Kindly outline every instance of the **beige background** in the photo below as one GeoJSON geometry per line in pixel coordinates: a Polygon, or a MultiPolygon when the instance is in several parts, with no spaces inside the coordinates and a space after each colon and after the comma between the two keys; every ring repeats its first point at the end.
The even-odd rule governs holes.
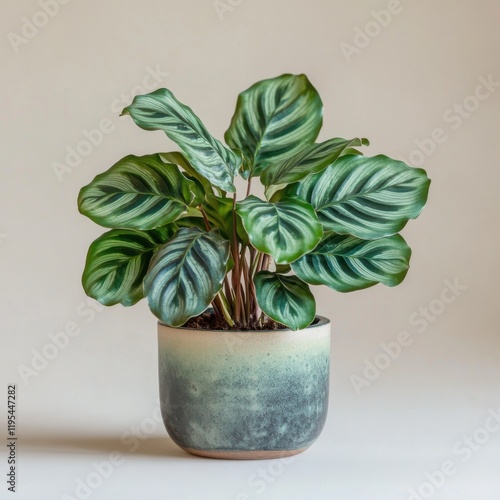
{"type": "MultiPolygon", "coordinates": [[[[491,412],[500,410],[498,213],[500,84],[478,89],[481,100],[474,97],[480,78],[500,83],[500,4],[494,0],[388,1],[300,0],[141,0],[73,0],[52,10],[50,19],[35,0],[3,2],[0,20],[1,89],[0,276],[2,383],[18,383],[18,430],[20,437],[18,499],[76,498],[77,478],[84,480],[116,449],[124,461],[91,492],[91,499],[230,498],[389,500],[410,498],[410,488],[436,499],[500,499],[498,472],[500,430],[481,431],[491,412]],[[332,400],[328,423],[318,444],[291,463],[219,462],[189,458],[171,446],[161,425],[154,421],[157,393],[155,321],[144,303],[129,310],[118,307],[91,313],[79,282],[87,247],[102,231],[75,210],[78,189],[127,153],[143,154],[173,147],[163,134],[142,132],[127,118],[118,119],[117,110],[136,94],[164,85],[190,105],[217,137],[222,138],[233,111],[237,94],[255,81],[287,72],[307,74],[322,96],[326,113],[320,138],[366,136],[373,141],[369,154],[382,153],[424,165],[433,181],[427,209],[403,233],[414,252],[407,281],[396,289],[378,287],[346,296],[316,287],[319,311],[333,320],[332,400]],[[411,345],[356,391],[367,363],[384,363],[383,345],[395,341],[404,330],[411,345]],[[81,147],[88,156],[58,179],[53,165],[67,165],[67,149],[81,147]],[[440,487],[425,485],[427,474],[438,470],[446,460],[456,466],[440,487]],[[102,142],[85,151],[84,131],[105,125],[102,142]],[[50,336],[66,329],[74,335],[63,349],[50,351],[50,336]],[[443,293],[445,279],[467,288],[457,294],[443,293]],[[54,358],[45,363],[32,359],[43,350],[54,358]],[[131,436],[142,436],[136,452],[131,436]],[[419,154],[418,140],[427,153],[419,154]],[[468,446],[460,442],[473,435],[468,446]]],[[[5,396],[1,396],[1,427],[5,433],[5,396]]],[[[0,484],[0,497],[7,497],[6,484],[0,484]]],[[[2,457],[0,467],[3,477],[8,465],[2,457]]]]}

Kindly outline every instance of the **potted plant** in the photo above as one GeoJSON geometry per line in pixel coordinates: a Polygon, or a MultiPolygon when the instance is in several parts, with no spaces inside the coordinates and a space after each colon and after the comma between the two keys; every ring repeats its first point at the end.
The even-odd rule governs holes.
{"type": "Polygon", "coordinates": [[[149,307],[158,319],[161,408],[168,433],[179,446],[194,454],[222,458],[262,458],[292,455],[305,449],[318,437],[325,421],[328,401],[330,321],[316,315],[315,300],[309,285],[325,285],[340,292],[350,292],[381,283],[391,287],[400,283],[407,273],[411,250],[398,233],[410,219],[418,217],[426,201],[430,182],[424,171],[382,155],[366,158],[358,148],[369,145],[365,138],[316,140],[322,124],[322,101],[305,75],[285,75],[258,82],[239,95],[234,115],[225,136],[226,146],[212,136],[191,109],[177,100],[167,88],[138,96],[122,111],[144,130],[162,130],[182,151],[125,157],[80,190],[78,202],[80,212],[109,230],[90,245],[82,281],[87,294],[105,305],[131,306],[146,296],[149,307]],[[258,176],[266,194],[259,197],[252,194],[252,181],[258,176]],[[246,196],[239,196],[234,181],[239,174],[245,183],[246,196]]]}

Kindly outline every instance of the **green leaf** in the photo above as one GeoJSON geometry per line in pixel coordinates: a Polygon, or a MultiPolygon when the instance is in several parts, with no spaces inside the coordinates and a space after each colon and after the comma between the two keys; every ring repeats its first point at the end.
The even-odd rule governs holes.
{"type": "Polygon", "coordinates": [[[206,213],[211,226],[220,230],[222,236],[230,241],[233,241],[233,216],[236,216],[236,221],[237,235],[240,242],[244,244],[248,243],[248,236],[243,227],[241,219],[233,213],[233,199],[211,195],[206,197],[206,199],[202,206],[206,213]]]}
{"type": "Polygon", "coordinates": [[[322,228],[311,205],[297,199],[284,199],[274,203],[263,201],[253,195],[237,203],[237,213],[242,217],[243,225],[249,236],[250,241],[254,247],[260,251],[271,255],[277,264],[284,264],[292,262],[315,247],[322,237],[322,228]]]}
{"type": "Polygon", "coordinates": [[[274,273],[266,271],[261,271],[255,275],[254,280],[259,307],[263,310],[266,315],[275,320],[287,326],[293,330],[303,329],[310,325],[315,318],[316,306],[314,297],[307,284],[294,276],[284,276],[274,273]]]}
{"type": "Polygon", "coordinates": [[[191,180],[195,179],[202,185],[204,193],[208,193],[213,194],[213,189],[211,183],[204,177],[197,172],[192,166],[187,159],[182,153],[178,152],[170,152],[166,153],[158,153],[162,160],[168,163],[173,163],[177,165],[183,169],[187,173],[186,177],[190,178],[191,180]]]}
{"type": "Polygon", "coordinates": [[[268,164],[280,162],[300,151],[306,145],[314,142],[322,125],[322,102],[317,92],[305,75],[284,74],[278,77],[258,82],[239,95],[234,116],[225,135],[226,143],[235,150],[239,150],[248,161],[251,172],[247,172],[243,177],[258,176],[268,164]]]}
{"type": "Polygon", "coordinates": [[[225,198],[213,195],[214,196],[208,196],[202,206],[206,214],[211,226],[217,228],[225,239],[232,241],[233,235],[232,214],[233,204],[233,200],[229,198],[225,198]]]}
{"type": "Polygon", "coordinates": [[[150,309],[161,321],[170,326],[176,327],[182,325],[190,318],[198,315],[205,311],[221,288],[226,271],[229,254],[229,242],[221,237],[216,231],[204,232],[196,228],[181,228],[166,244],[159,248],[152,260],[144,281],[144,287],[150,309]]]}
{"type": "Polygon", "coordinates": [[[196,227],[203,231],[206,231],[206,225],[202,216],[184,215],[177,219],[175,223],[179,228],[183,227],[185,228],[196,227]]]}
{"type": "Polygon", "coordinates": [[[289,264],[276,264],[276,273],[281,274],[288,274],[291,270],[291,265],[289,264]]]}
{"type": "Polygon", "coordinates": [[[323,170],[329,165],[336,161],[344,152],[350,148],[369,144],[368,139],[361,139],[357,138],[349,140],[339,138],[335,138],[324,142],[307,146],[292,157],[280,163],[276,163],[268,166],[262,173],[260,178],[264,186],[288,184],[296,182],[309,175],[323,170]]]}
{"type": "Polygon", "coordinates": [[[381,283],[391,287],[397,285],[402,282],[408,271],[411,251],[403,238],[399,234],[375,240],[364,240],[348,235],[339,235],[329,232],[313,251],[294,262],[292,267],[297,276],[306,282],[315,285],[326,285],[340,292],[348,292],[366,288],[381,283]]]}
{"type": "Polygon", "coordinates": [[[132,306],[143,298],[143,280],[145,276],[151,259],[156,249],[170,239],[176,230],[175,224],[149,231],[138,231],[118,229],[114,229],[104,234],[92,243],[88,252],[82,282],[86,294],[107,306],[118,304],[126,306],[132,306]]]}
{"type": "Polygon", "coordinates": [[[382,155],[368,157],[348,155],[340,158],[333,164],[321,172],[307,177],[300,182],[289,186],[285,191],[285,196],[296,196],[308,202],[314,207],[325,230],[333,231],[340,234],[350,234],[365,239],[374,239],[395,234],[405,226],[408,220],[418,216],[426,203],[430,182],[424,170],[410,167],[403,162],[394,160],[382,155]]]}
{"type": "Polygon", "coordinates": [[[198,202],[193,192],[196,192],[195,184],[184,176],[176,165],[164,163],[158,154],[139,157],[130,155],[122,159],[105,172],[99,175],[88,185],[82,188],[79,195],[78,202],[80,212],[104,227],[147,230],[162,226],[174,221],[191,205],[198,202]]]}
{"type": "Polygon", "coordinates": [[[129,114],[138,126],[146,130],[161,130],[182,149],[187,159],[194,169],[214,185],[226,191],[235,192],[233,181],[241,164],[241,159],[233,152],[222,145],[220,141],[211,136],[201,121],[190,108],[178,101],[168,89],[159,89],[151,93],[135,97],[131,105],[125,108],[121,114],[129,114]]]}

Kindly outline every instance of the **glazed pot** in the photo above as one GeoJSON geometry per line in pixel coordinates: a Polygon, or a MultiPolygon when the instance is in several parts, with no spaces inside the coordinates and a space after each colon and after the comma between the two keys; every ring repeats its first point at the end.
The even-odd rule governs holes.
{"type": "Polygon", "coordinates": [[[230,459],[258,459],[290,456],[304,451],[317,439],[325,423],[328,403],[330,347],[330,322],[327,318],[317,317],[315,323],[303,330],[296,331],[286,330],[239,332],[172,328],[162,324],[158,324],[160,395],[162,416],[168,433],[175,443],[189,453],[206,457],[230,459]]]}

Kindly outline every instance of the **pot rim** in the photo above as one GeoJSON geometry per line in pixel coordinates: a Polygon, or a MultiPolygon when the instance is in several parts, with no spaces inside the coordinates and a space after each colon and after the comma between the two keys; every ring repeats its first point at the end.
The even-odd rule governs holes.
{"type": "Polygon", "coordinates": [[[159,321],[158,320],[158,325],[168,328],[171,330],[177,330],[181,332],[187,332],[191,331],[198,332],[207,332],[229,334],[239,334],[243,333],[256,334],[262,333],[264,334],[284,332],[296,332],[305,331],[326,325],[331,323],[330,319],[326,317],[319,315],[315,316],[316,323],[310,325],[304,329],[300,330],[293,330],[289,328],[273,330],[224,330],[206,329],[202,329],[187,327],[173,327],[159,321]]]}

